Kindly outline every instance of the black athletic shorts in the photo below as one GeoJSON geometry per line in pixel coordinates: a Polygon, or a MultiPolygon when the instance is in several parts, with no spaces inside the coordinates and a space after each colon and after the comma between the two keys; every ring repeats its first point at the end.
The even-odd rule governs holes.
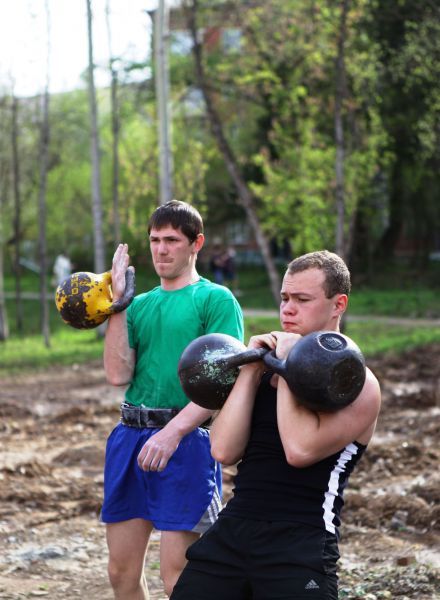
{"type": "Polygon", "coordinates": [[[221,516],[202,537],[188,548],[186,555],[188,562],[175,587],[170,600],[338,600],[336,566],[339,554],[336,536],[319,529],[285,522],[245,520],[221,516]]]}

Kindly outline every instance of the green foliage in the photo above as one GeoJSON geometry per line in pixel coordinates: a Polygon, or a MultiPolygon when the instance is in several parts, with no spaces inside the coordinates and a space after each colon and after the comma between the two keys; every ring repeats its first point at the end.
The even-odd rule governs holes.
{"type": "Polygon", "coordinates": [[[207,197],[206,180],[205,178],[211,153],[207,150],[206,145],[203,140],[196,139],[192,136],[188,135],[188,130],[183,127],[179,127],[177,122],[174,148],[174,161],[179,165],[179,169],[175,172],[174,187],[174,194],[176,198],[186,201],[196,206],[202,214],[206,212],[205,210],[207,197]]]}
{"type": "MultiPolygon", "coordinates": [[[[245,179],[255,195],[259,218],[268,236],[290,241],[294,254],[323,247],[334,248],[335,228],[335,65],[342,4],[324,0],[309,3],[298,0],[281,0],[252,2],[200,0],[198,18],[200,30],[205,32],[204,56],[209,85],[227,137],[245,179]],[[222,35],[229,30],[239,34],[238,45],[224,46],[222,35]]],[[[345,234],[353,243],[352,261],[356,275],[374,275],[376,257],[380,248],[385,259],[390,258],[402,233],[416,239],[415,249],[425,260],[440,227],[439,131],[440,105],[438,66],[440,59],[440,23],[437,3],[402,0],[395,4],[381,0],[353,0],[349,5],[345,46],[346,85],[342,111],[344,131],[345,234]]],[[[50,97],[50,149],[47,194],[47,245],[50,265],[62,247],[68,251],[78,269],[93,269],[93,233],[91,209],[89,103],[86,88],[50,97]]],[[[202,212],[208,229],[245,218],[234,187],[209,130],[204,104],[197,90],[192,56],[189,52],[170,53],[174,196],[194,203],[202,212]]],[[[125,73],[146,65],[122,65],[119,60],[119,215],[123,237],[141,265],[146,252],[146,223],[149,215],[158,202],[158,140],[154,80],[148,76],[143,84],[124,85],[125,73]]],[[[40,98],[19,98],[19,140],[22,256],[38,262],[38,216],[40,98]]],[[[1,239],[7,272],[11,271],[14,229],[14,181],[11,169],[11,96],[3,89],[0,101],[0,199],[1,239]]],[[[110,89],[98,90],[99,129],[106,260],[109,265],[115,244],[113,237],[112,147],[110,89]]],[[[250,306],[273,305],[273,299],[257,293],[243,284],[243,300],[250,306]]]]}
{"type": "MultiPolygon", "coordinates": [[[[91,179],[88,96],[85,89],[52,96],[50,102],[50,150],[47,189],[47,246],[50,264],[61,249],[65,249],[79,269],[92,270],[93,260],[93,228],[91,208],[91,179]]],[[[123,239],[129,243],[133,255],[145,252],[146,225],[149,215],[158,203],[158,151],[156,110],[150,89],[138,89],[134,86],[119,86],[120,118],[119,143],[119,215],[123,239]]],[[[37,208],[39,176],[38,149],[39,129],[35,127],[37,99],[21,99],[19,105],[19,151],[21,178],[22,253],[25,258],[38,262],[38,219],[37,208]]],[[[173,138],[175,196],[196,204],[203,212],[207,196],[205,176],[212,153],[200,132],[184,114],[175,120],[173,138]]],[[[113,238],[112,143],[109,90],[98,90],[98,100],[102,193],[104,220],[104,235],[109,265],[116,242],[113,238]]],[[[12,180],[8,174],[2,181],[2,196],[1,217],[4,224],[3,239],[12,238],[13,207],[12,180]]],[[[10,137],[10,101],[0,106],[1,118],[7,125],[0,136],[0,165],[6,173],[10,163],[10,145],[5,137],[6,132],[10,137]]],[[[11,264],[8,259],[6,266],[9,271],[11,264]]]]}
{"type": "Polygon", "coordinates": [[[253,190],[264,202],[264,227],[268,234],[276,230],[279,240],[290,239],[297,254],[314,250],[321,247],[332,248],[334,244],[335,215],[333,211],[329,211],[328,206],[332,201],[332,191],[327,182],[332,179],[334,167],[334,152],[332,148],[321,144],[315,138],[313,119],[301,121],[301,143],[287,138],[285,130],[280,126],[275,126],[271,140],[276,145],[278,157],[276,161],[271,160],[268,153],[255,155],[255,164],[261,165],[265,183],[251,184],[253,190]]]}
{"type": "Polygon", "coordinates": [[[403,0],[396,6],[375,0],[371,4],[368,19],[364,22],[365,28],[377,49],[380,63],[376,85],[381,92],[380,117],[389,140],[389,149],[395,157],[390,171],[391,185],[389,203],[390,208],[389,223],[380,248],[382,254],[388,254],[403,231],[418,241],[418,255],[426,257],[440,223],[438,166],[439,162],[438,148],[440,115],[438,67],[440,52],[439,35],[440,31],[438,7],[436,3],[421,3],[416,0],[403,0]]]}
{"type": "MultiPolygon", "coordinates": [[[[295,254],[323,247],[334,249],[336,219],[335,198],[334,84],[336,47],[339,31],[340,6],[326,2],[309,4],[294,0],[288,0],[281,3],[257,3],[243,10],[236,2],[236,13],[242,35],[239,52],[210,52],[206,59],[213,87],[223,90],[222,96],[216,98],[247,181],[258,200],[260,220],[269,236],[290,240],[295,254]]],[[[377,194],[371,194],[377,174],[389,164],[390,156],[385,150],[387,139],[378,115],[379,96],[374,88],[377,80],[378,53],[369,36],[362,32],[360,22],[369,8],[365,2],[350,3],[346,44],[347,92],[344,108],[346,156],[344,165],[346,214],[346,235],[350,234],[350,223],[359,205],[363,203],[365,213],[368,205],[377,216],[372,233],[376,242],[383,231],[383,214],[378,214],[377,194]]],[[[210,18],[209,3],[205,3],[205,11],[201,20],[210,18]]]]}

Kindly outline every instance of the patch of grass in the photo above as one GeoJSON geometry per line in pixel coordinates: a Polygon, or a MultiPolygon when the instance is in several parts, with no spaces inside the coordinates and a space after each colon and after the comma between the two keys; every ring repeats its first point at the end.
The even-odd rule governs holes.
{"type": "Polygon", "coordinates": [[[86,362],[102,357],[103,349],[103,338],[98,338],[94,330],[84,331],[74,330],[66,327],[51,334],[51,346],[47,348],[41,335],[32,335],[24,337],[13,337],[0,344],[0,375],[6,375],[24,371],[38,370],[59,365],[68,365],[86,362]]]}
{"type": "Polygon", "coordinates": [[[251,336],[269,332],[275,330],[280,331],[280,323],[278,317],[245,317],[244,322],[245,326],[245,330],[244,339],[246,344],[251,336]]]}
{"type": "Polygon", "coordinates": [[[351,293],[349,305],[351,314],[362,315],[379,315],[397,317],[424,318],[440,318],[440,312],[439,291],[431,288],[417,287],[410,289],[395,289],[391,290],[377,289],[367,289],[355,290],[351,293]]]}
{"type": "Polygon", "coordinates": [[[386,353],[393,353],[397,354],[406,350],[424,346],[433,343],[440,343],[440,328],[432,328],[427,326],[409,325],[392,325],[377,321],[371,320],[372,321],[354,322],[348,323],[345,331],[346,335],[352,338],[359,346],[362,350],[365,356],[371,356],[386,353]]]}

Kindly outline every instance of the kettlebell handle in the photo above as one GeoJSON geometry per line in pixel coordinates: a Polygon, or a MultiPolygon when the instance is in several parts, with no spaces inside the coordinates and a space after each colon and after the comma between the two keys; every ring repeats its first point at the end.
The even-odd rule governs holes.
{"type": "Polygon", "coordinates": [[[279,359],[276,355],[276,350],[272,350],[266,352],[263,358],[265,365],[272,371],[280,375],[285,375],[286,369],[286,359],[279,359]]]}
{"type": "Polygon", "coordinates": [[[268,348],[252,348],[240,353],[233,355],[227,356],[223,358],[221,357],[216,360],[216,364],[223,367],[228,369],[237,367],[264,359],[268,352],[268,348]]]}
{"type": "Polygon", "coordinates": [[[135,273],[133,269],[127,269],[125,276],[125,287],[124,294],[116,301],[112,303],[111,308],[111,313],[118,313],[124,311],[130,304],[133,299],[135,291],[135,273]]]}

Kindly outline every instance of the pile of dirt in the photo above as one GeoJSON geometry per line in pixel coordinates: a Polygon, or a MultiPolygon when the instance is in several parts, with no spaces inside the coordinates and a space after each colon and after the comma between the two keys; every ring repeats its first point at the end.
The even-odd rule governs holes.
{"type": "MultiPolygon", "coordinates": [[[[106,385],[100,362],[5,379],[0,380],[0,438],[2,451],[0,461],[0,598],[17,599],[42,596],[55,600],[79,598],[111,600],[112,595],[107,581],[105,531],[99,520],[103,488],[103,462],[106,437],[118,419],[122,390],[106,385]]],[[[398,356],[383,357],[369,362],[382,384],[383,406],[374,439],[351,479],[343,513],[340,571],[340,598],[372,600],[386,598],[433,600],[440,596],[440,449],[438,444],[440,429],[440,345],[398,356]]],[[[159,576],[158,535],[155,531],[146,568],[152,599],[164,599],[159,576]]],[[[225,499],[230,496],[233,485],[234,469],[224,469],[225,499]]]]}

